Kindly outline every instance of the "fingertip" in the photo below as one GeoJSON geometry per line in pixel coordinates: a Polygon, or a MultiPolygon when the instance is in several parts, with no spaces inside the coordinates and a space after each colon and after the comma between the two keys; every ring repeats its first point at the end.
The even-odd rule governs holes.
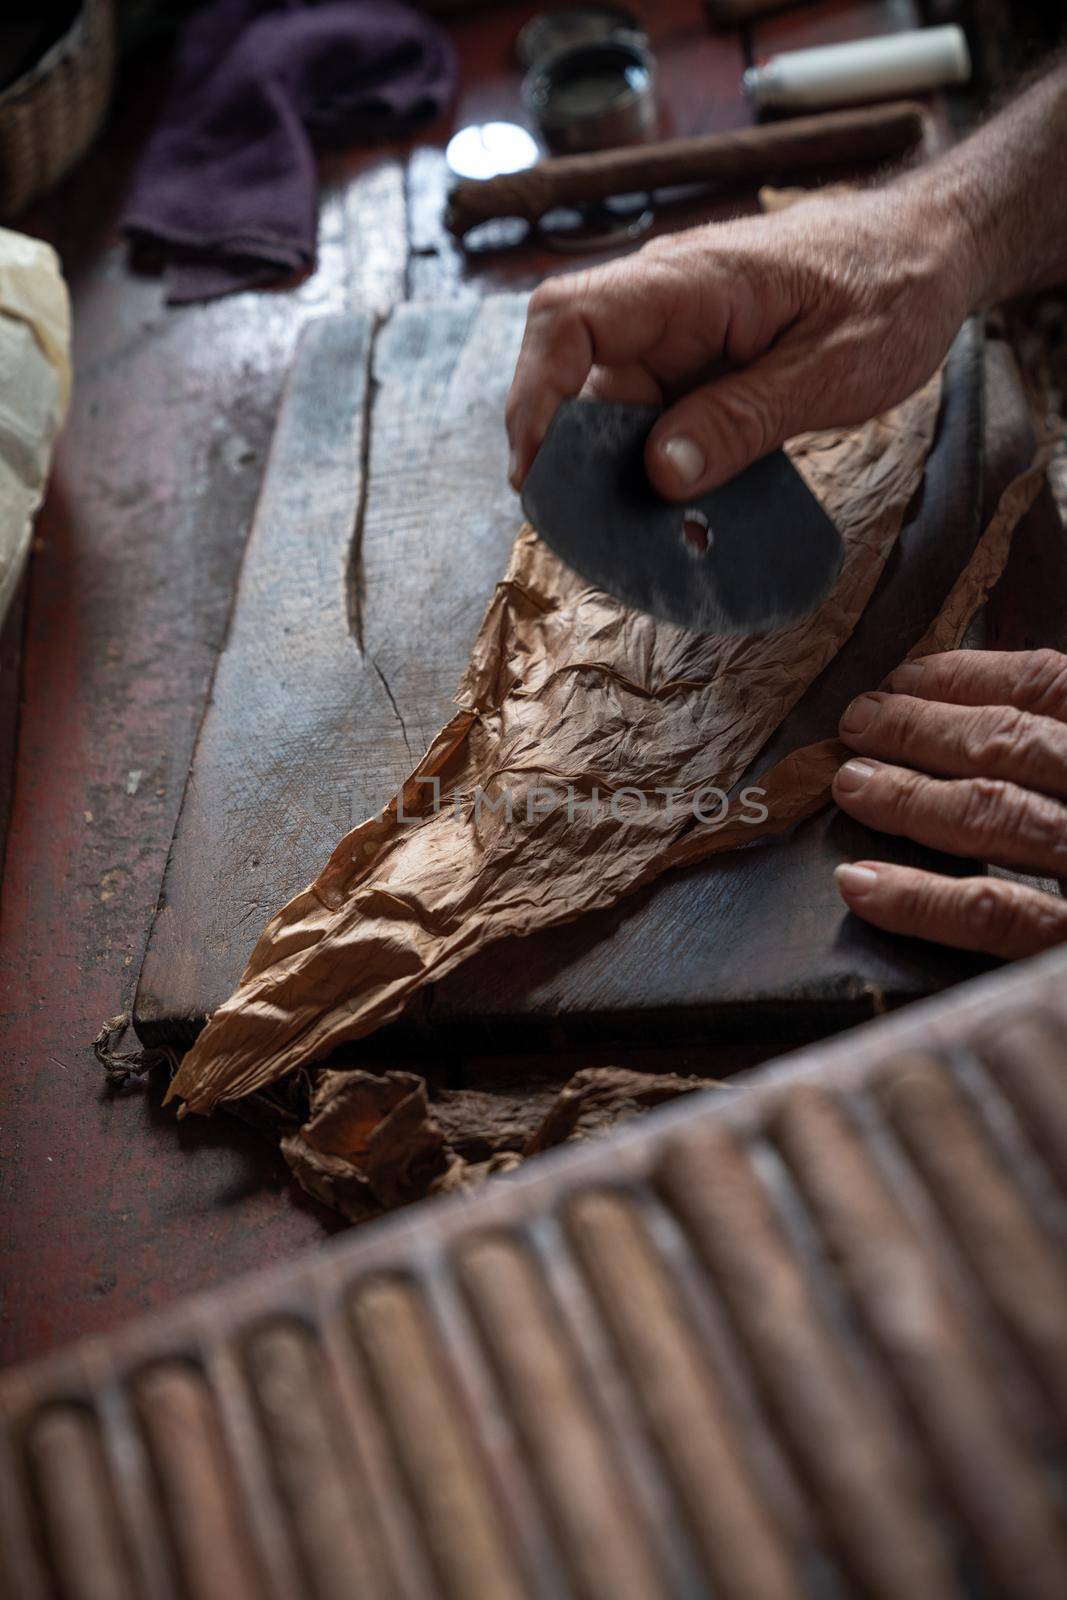
{"type": "Polygon", "coordinates": [[[877,887],[878,875],[876,864],[868,862],[840,863],[834,870],[835,884],[846,903],[864,899],[877,887]]]}
{"type": "Polygon", "coordinates": [[[706,452],[698,440],[686,433],[670,434],[658,441],[658,453],[678,492],[693,492],[707,475],[708,465],[706,452]]]}
{"type": "Polygon", "coordinates": [[[517,438],[510,446],[508,466],[508,482],[516,493],[521,492],[544,440],[544,433],[537,434],[525,434],[517,438]]]}
{"type": "Polygon", "coordinates": [[[680,481],[669,452],[665,448],[667,440],[654,432],[648,439],[645,449],[645,464],[647,476],[653,488],[663,497],[670,500],[677,499],[688,492],[680,481]]]}
{"type": "Polygon", "coordinates": [[[852,757],[840,767],[833,778],[832,793],[840,805],[844,796],[850,801],[856,799],[861,789],[877,771],[879,764],[865,757],[852,757]]]}
{"type": "Polygon", "coordinates": [[[852,700],[841,715],[838,727],[839,735],[846,743],[870,730],[870,725],[877,716],[883,699],[880,692],[866,692],[852,700]]]}
{"type": "Polygon", "coordinates": [[[886,691],[899,694],[916,695],[919,691],[924,665],[924,659],[907,660],[896,668],[886,679],[883,686],[886,691]]]}
{"type": "Polygon", "coordinates": [[[668,500],[683,500],[708,491],[721,481],[721,476],[710,466],[704,447],[692,435],[682,432],[662,432],[657,430],[650,436],[645,453],[646,470],[652,486],[668,500]]]}

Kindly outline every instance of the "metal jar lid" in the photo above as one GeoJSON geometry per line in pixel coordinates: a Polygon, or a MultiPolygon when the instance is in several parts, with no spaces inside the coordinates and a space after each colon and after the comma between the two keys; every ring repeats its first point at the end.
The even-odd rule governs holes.
{"type": "Polygon", "coordinates": [[[520,30],[515,43],[515,53],[520,65],[528,71],[562,49],[625,34],[647,46],[648,40],[644,27],[637,14],[623,6],[608,5],[563,6],[536,16],[520,30]]]}
{"type": "Polygon", "coordinates": [[[523,98],[550,148],[559,152],[581,152],[640,142],[655,130],[656,118],[654,57],[638,38],[618,35],[559,50],[530,70],[523,84],[523,98]]]}

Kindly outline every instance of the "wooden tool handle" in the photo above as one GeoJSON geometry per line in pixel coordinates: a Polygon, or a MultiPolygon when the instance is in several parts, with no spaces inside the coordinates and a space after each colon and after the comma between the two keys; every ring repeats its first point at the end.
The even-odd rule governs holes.
{"type": "Polygon", "coordinates": [[[923,108],[914,102],[897,102],[879,107],[833,112],[729,132],[548,159],[521,171],[484,180],[460,179],[451,191],[445,223],[456,236],[494,217],[515,216],[534,221],[555,207],[689,183],[746,179],[765,181],[777,174],[843,163],[855,164],[898,158],[923,138],[923,108]]]}

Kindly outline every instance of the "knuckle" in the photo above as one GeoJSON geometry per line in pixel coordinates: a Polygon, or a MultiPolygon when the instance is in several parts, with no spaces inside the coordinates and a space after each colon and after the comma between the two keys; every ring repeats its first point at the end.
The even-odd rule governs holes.
{"type": "Polygon", "coordinates": [[[960,693],[966,683],[968,672],[973,670],[973,652],[965,650],[941,652],[925,659],[932,663],[937,676],[937,686],[940,692],[951,699],[960,693]]]}
{"type": "Polygon", "coordinates": [[[1035,795],[1024,807],[1022,815],[1022,831],[1027,844],[1050,872],[1056,875],[1067,872],[1067,811],[1061,804],[1035,795]]]}
{"type": "Polygon", "coordinates": [[[920,732],[923,719],[929,716],[929,705],[924,702],[893,694],[877,694],[870,697],[876,702],[877,710],[868,731],[889,737],[895,750],[905,757],[914,745],[920,732]]]}
{"type": "Polygon", "coordinates": [[[1037,902],[1033,919],[1041,946],[1047,947],[1067,941],[1067,904],[1063,899],[1049,895],[1042,895],[1037,902]]]}
{"type": "Polygon", "coordinates": [[[1051,895],[1029,891],[1004,880],[978,879],[967,884],[963,890],[961,912],[968,926],[983,944],[993,949],[1039,950],[1067,940],[1067,908],[1063,901],[1051,895]]]}
{"type": "Polygon", "coordinates": [[[544,281],[534,292],[529,301],[527,315],[527,328],[532,334],[538,348],[551,352],[571,339],[581,319],[582,292],[579,280],[574,276],[544,281]]]}
{"type": "Polygon", "coordinates": [[[1004,781],[983,777],[977,777],[960,783],[960,824],[969,842],[982,849],[993,845],[1007,833],[1017,830],[1020,821],[1018,804],[1011,795],[1009,786],[1004,781]]]}
{"type": "Polygon", "coordinates": [[[563,276],[544,280],[535,288],[530,297],[527,314],[528,320],[535,319],[539,320],[554,314],[567,304],[570,297],[570,277],[563,276]]]}
{"type": "Polygon", "coordinates": [[[636,266],[640,267],[649,264],[658,264],[664,260],[670,261],[676,258],[685,247],[687,241],[684,234],[668,234],[646,241],[632,257],[636,266]]]}
{"type": "Polygon", "coordinates": [[[581,315],[576,305],[570,304],[556,309],[546,321],[542,336],[544,349],[551,360],[555,360],[565,351],[572,347],[579,333],[581,324],[581,315]]]}
{"type": "Polygon", "coordinates": [[[978,777],[959,783],[961,799],[958,821],[966,846],[989,858],[1002,853],[1006,845],[1017,851],[1021,847],[1046,870],[1055,874],[1067,871],[1067,808],[1058,802],[1036,794],[1007,781],[983,777],[978,777]]]}
{"type": "Polygon", "coordinates": [[[882,773],[881,791],[887,810],[905,824],[915,812],[922,809],[926,788],[930,781],[918,773],[906,768],[890,768],[882,773]]]}
{"type": "Polygon", "coordinates": [[[520,368],[526,367],[525,386],[531,389],[537,377],[559,385],[585,378],[594,353],[592,347],[593,338],[587,318],[588,291],[584,281],[578,274],[562,279],[548,280],[535,290],[528,307],[525,339],[519,362],[520,368]]]}
{"type": "MultiPolygon", "coordinates": [[[[741,381],[730,384],[728,391],[721,396],[726,402],[726,419],[731,432],[741,445],[746,456],[751,459],[757,459],[771,449],[776,441],[773,418],[770,414],[773,407],[768,397],[762,394],[758,395],[741,381]]],[[[721,427],[723,420],[718,408],[709,397],[708,408],[714,407],[714,423],[721,427]]]]}
{"type": "Polygon", "coordinates": [[[1049,647],[1025,653],[1021,662],[1018,686],[1018,700],[1025,709],[1067,721],[1067,656],[1049,647]]]}
{"type": "Polygon", "coordinates": [[[963,920],[984,943],[999,944],[1007,942],[1018,932],[1023,910],[1023,902],[1010,886],[1001,880],[974,879],[961,886],[960,910],[963,920]]]}
{"type": "Polygon", "coordinates": [[[942,880],[932,875],[923,874],[914,876],[906,888],[901,891],[900,911],[911,927],[920,930],[935,926],[943,919],[942,894],[942,880]]]}
{"type": "Polygon", "coordinates": [[[991,710],[983,708],[970,718],[964,734],[964,755],[971,765],[979,771],[997,772],[1020,763],[1033,744],[1033,716],[1006,706],[991,710]]]}

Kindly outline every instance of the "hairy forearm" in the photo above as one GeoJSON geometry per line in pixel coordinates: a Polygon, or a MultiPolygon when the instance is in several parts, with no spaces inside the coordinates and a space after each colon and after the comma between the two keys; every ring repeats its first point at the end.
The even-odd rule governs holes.
{"type": "Polygon", "coordinates": [[[900,181],[901,197],[931,224],[941,219],[957,269],[966,273],[969,298],[974,309],[1067,279],[1067,53],[1035,83],[943,157],[900,181]]]}

